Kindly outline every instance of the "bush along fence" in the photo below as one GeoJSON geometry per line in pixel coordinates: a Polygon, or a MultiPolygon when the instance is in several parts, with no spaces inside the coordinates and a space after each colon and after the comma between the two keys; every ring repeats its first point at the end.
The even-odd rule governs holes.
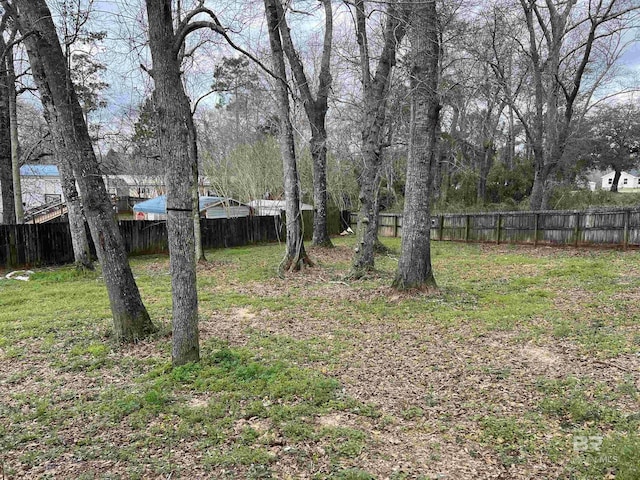
{"type": "MultiPolygon", "coordinates": [[[[432,215],[431,239],[446,241],[505,243],[544,245],[595,246],[624,248],[640,246],[640,208],[618,209],[575,211],[530,211],[432,215]]],[[[378,232],[380,236],[401,237],[402,227],[402,214],[380,214],[378,232]]],[[[351,225],[357,224],[357,214],[351,214],[351,225]]]]}
{"type": "MultiPolygon", "coordinates": [[[[73,262],[73,254],[71,236],[67,222],[15,225],[0,225],[0,269],[47,265],[63,264],[73,262]]],[[[204,248],[222,248],[280,241],[284,242],[286,238],[285,220],[283,216],[255,216],[226,219],[201,219],[202,244],[204,248]]],[[[147,221],[126,220],[118,222],[126,250],[130,255],[168,252],[166,221],[147,221]]],[[[337,210],[329,212],[328,225],[330,234],[335,235],[340,232],[340,214],[337,210]]],[[[305,240],[311,239],[313,228],[313,211],[303,211],[303,217],[305,240]]],[[[95,249],[90,239],[90,246],[95,256],[95,249]]]]}

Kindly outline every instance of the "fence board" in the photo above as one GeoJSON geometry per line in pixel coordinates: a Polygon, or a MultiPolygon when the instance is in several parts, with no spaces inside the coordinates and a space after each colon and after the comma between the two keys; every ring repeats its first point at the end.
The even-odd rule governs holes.
{"type": "MultiPolygon", "coordinates": [[[[62,264],[73,262],[73,253],[71,237],[68,222],[13,225],[0,225],[0,268],[17,268],[21,267],[62,264]]],[[[229,219],[202,219],[201,224],[202,240],[204,248],[220,248],[275,241],[285,238],[284,225],[279,217],[270,217],[254,216],[229,219]]],[[[118,222],[126,251],[130,254],[164,253],[168,251],[166,221],[143,221],[127,220],[118,222]]]]}
{"type": "MultiPolygon", "coordinates": [[[[448,214],[432,216],[431,238],[436,240],[482,242],[497,242],[525,244],[570,245],[600,245],[610,247],[640,246],[640,208],[618,209],[593,209],[586,211],[538,211],[477,213],[469,214],[448,214]]],[[[398,214],[380,214],[378,234],[382,236],[401,236],[402,216],[398,214]]],[[[351,226],[357,225],[357,213],[351,215],[351,226]]]]}

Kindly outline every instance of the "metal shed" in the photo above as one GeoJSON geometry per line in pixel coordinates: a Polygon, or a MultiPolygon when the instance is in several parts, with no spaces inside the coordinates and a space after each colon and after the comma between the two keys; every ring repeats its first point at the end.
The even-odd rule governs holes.
{"type": "MultiPolygon", "coordinates": [[[[211,196],[200,196],[199,201],[200,216],[206,218],[212,219],[217,218],[228,218],[245,217],[251,215],[252,211],[251,207],[231,198],[211,196]]],[[[162,195],[137,204],[133,207],[134,213],[134,218],[138,220],[166,220],[166,195],[162,195]]]]}

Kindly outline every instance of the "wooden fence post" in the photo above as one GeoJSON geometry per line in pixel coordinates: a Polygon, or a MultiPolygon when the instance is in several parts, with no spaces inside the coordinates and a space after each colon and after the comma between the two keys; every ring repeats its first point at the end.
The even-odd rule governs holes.
{"type": "Polygon", "coordinates": [[[576,212],[574,216],[575,220],[574,237],[575,235],[574,243],[574,245],[576,248],[579,244],[579,240],[580,230],[579,226],[580,218],[580,213],[576,212]]]}
{"type": "Polygon", "coordinates": [[[496,223],[496,244],[500,245],[501,227],[501,214],[499,213],[497,214],[496,223]]]}
{"type": "Polygon", "coordinates": [[[398,214],[394,214],[394,238],[397,237],[398,237],[398,214]]]}
{"type": "Polygon", "coordinates": [[[465,242],[469,242],[470,226],[470,216],[471,215],[467,214],[465,216],[465,242]]]}
{"type": "Polygon", "coordinates": [[[630,209],[629,211],[628,209],[624,211],[624,220],[623,241],[623,248],[625,251],[628,247],[629,239],[629,231],[630,213],[630,209]]]}
{"type": "Polygon", "coordinates": [[[536,248],[538,241],[539,219],[539,213],[537,212],[535,213],[534,222],[534,235],[533,244],[536,248]]]}
{"type": "Polygon", "coordinates": [[[439,224],[439,240],[442,241],[443,239],[443,230],[444,224],[443,226],[444,220],[444,215],[440,215],[439,224]]]}

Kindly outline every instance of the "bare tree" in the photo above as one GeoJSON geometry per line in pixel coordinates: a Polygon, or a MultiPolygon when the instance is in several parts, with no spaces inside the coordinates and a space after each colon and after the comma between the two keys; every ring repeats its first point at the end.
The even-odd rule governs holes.
{"type": "Polygon", "coordinates": [[[143,304],[129,265],[120,233],[117,227],[109,198],[106,191],[81,107],[72,84],[50,11],[44,0],[0,0],[0,4],[13,16],[22,35],[42,103],[47,114],[56,149],[65,148],[58,155],[67,155],[75,175],[98,256],[102,266],[103,274],[109,297],[113,317],[115,338],[120,341],[136,341],[148,335],[156,330],[143,304]]]}
{"type": "Polygon", "coordinates": [[[408,15],[408,8],[406,4],[401,5],[391,2],[387,4],[384,32],[384,42],[374,74],[371,70],[371,56],[367,31],[367,14],[364,0],[356,0],[355,7],[356,34],[359,47],[361,76],[364,108],[362,120],[361,134],[359,183],[360,187],[360,210],[358,215],[357,242],[352,268],[351,276],[355,278],[360,277],[374,266],[374,255],[377,239],[380,177],[381,179],[382,152],[388,141],[387,133],[385,129],[388,95],[392,70],[396,63],[396,51],[406,32],[406,22],[408,15]]]}
{"type": "Polygon", "coordinates": [[[632,0],[588,0],[584,2],[552,0],[518,0],[525,17],[528,40],[520,43],[530,65],[533,89],[533,113],[529,116],[507,91],[508,80],[504,63],[498,58],[491,64],[497,78],[505,88],[506,99],[522,124],[533,152],[535,164],[535,177],[530,202],[531,209],[547,208],[554,180],[567,146],[568,140],[574,128],[576,113],[579,119],[584,114],[596,90],[600,86],[620,54],[624,45],[620,38],[623,32],[634,19],[634,12],[640,10],[640,6],[632,0]]]}
{"type": "Polygon", "coordinates": [[[199,360],[198,305],[196,282],[196,268],[193,212],[194,204],[192,193],[194,187],[193,166],[195,158],[189,151],[192,145],[190,125],[192,121],[190,104],[182,83],[179,53],[187,33],[189,15],[175,32],[171,0],[146,0],[149,30],[149,43],[154,67],[149,71],[154,81],[153,104],[156,116],[156,132],[162,160],[166,167],[167,207],[167,220],[173,299],[173,318],[172,361],[175,366],[199,360]]]}
{"type": "Polygon", "coordinates": [[[292,41],[284,10],[280,1],[275,2],[280,20],[279,26],[283,48],[288,59],[295,81],[297,89],[300,94],[311,131],[310,148],[313,164],[313,193],[315,212],[312,244],[320,246],[332,246],[327,227],[327,142],[326,117],[328,108],[328,99],[332,82],[330,68],[333,28],[333,14],[330,0],[320,0],[324,8],[325,22],[325,28],[321,63],[318,75],[318,85],[315,97],[312,92],[310,83],[299,55],[292,41]]]}
{"type": "Polygon", "coordinates": [[[432,195],[432,185],[436,159],[440,104],[438,90],[440,47],[440,39],[436,5],[436,0],[414,0],[409,31],[411,58],[410,85],[411,89],[410,98],[411,102],[410,143],[406,180],[402,240],[402,252],[393,286],[398,289],[422,289],[436,286],[431,264],[430,247],[430,232],[431,226],[430,203],[432,195]]]}
{"type": "Polygon", "coordinates": [[[274,72],[277,78],[276,83],[279,114],[279,132],[280,148],[283,162],[286,211],[286,253],[280,267],[281,271],[292,270],[297,270],[306,265],[313,265],[307,255],[304,247],[302,218],[300,207],[300,183],[297,165],[293,129],[290,116],[289,91],[280,27],[283,23],[282,10],[280,0],[265,0],[265,6],[272,58],[274,72]]]}
{"type": "MultiPolygon", "coordinates": [[[[74,261],[77,268],[93,269],[88,238],[86,232],[82,201],[76,187],[76,181],[72,164],[69,159],[71,155],[65,151],[65,144],[58,135],[53,135],[53,141],[59,143],[54,150],[56,163],[59,169],[62,188],[66,203],[74,253],[74,261]]],[[[74,55],[73,45],[81,39],[83,28],[88,21],[91,11],[91,4],[86,9],[82,8],[81,2],[78,2],[74,11],[63,8],[63,52],[70,77],[69,81],[77,95],[88,128],[88,113],[95,108],[98,88],[90,88],[85,85],[78,85],[77,80],[83,68],[73,64],[74,55]]],[[[37,63],[34,68],[41,68],[37,63]]],[[[49,116],[46,109],[45,117],[49,116]]],[[[92,63],[91,58],[87,62],[92,63]]]]}
{"type": "Polygon", "coordinates": [[[167,224],[169,243],[173,299],[173,334],[172,361],[175,366],[199,360],[198,305],[196,282],[195,230],[196,221],[194,211],[198,209],[196,202],[197,143],[191,107],[182,82],[181,61],[184,55],[183,46],[189,34],[202,29],[213,31],[224,37],[231,46],[249,55],[236,46],[228,36],[214,12],[204,6],[204,1],[200,0],[195,8],[186,13],[183,18],[178,18],[177,25],[174,30],[173,0],[146,0],[149,34],[149,43],[153,66],[148,72],[154,80],[153,106],[156,119],[156,133],[162,159],[166,167],[167,203],[167,224]],[[207,20],[195,20],[200,15],[207,20]]]}

